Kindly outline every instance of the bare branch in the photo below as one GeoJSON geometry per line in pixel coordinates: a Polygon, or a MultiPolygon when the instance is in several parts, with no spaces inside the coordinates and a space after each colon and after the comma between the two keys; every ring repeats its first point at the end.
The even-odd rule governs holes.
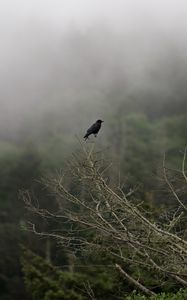
{"type": "Polygon", "coordinates": [[[133,278],[125,271],[124,272],[124,268],[123,270],[120,265],[116,264],[116,268],[129,282],[130,283],[134,285],[135,285],[135,287],[139,289],[145,294],[149,296],[152,296],[157,295],[155,293],[148,289],[139,282],[133,278]]]}

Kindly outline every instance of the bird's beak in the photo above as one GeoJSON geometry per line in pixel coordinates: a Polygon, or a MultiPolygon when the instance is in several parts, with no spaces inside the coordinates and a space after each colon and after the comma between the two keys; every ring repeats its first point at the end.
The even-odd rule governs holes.
{"type": "Polygon", "coordinates": [[[103,120],[102,122],[104,122],[103,120]]]}

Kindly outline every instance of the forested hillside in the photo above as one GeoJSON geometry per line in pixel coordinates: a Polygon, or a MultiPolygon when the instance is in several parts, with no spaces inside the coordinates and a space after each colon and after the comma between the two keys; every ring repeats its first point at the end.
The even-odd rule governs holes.
{"type": "MultiPolygon", "coordinates": [[[[61,229],[54,219],[52,223],[43,218],[35,216],[30,216],[20,195],[20,190],[29,190],[36,204],[39,200],[41,206],[50,210],[57,210],[55,196],[45,190],[40,182],[41,178],[51,174],[55,177],[56,172],[66,172],[67,166],[72,160],[72,154],[78,155],[77,152],[80,147],[79,140],[83,142],[84,127],[80,135],[75,136],[72,126],[64,132],[63,120],[55,116],[49,123],[45,123],[44,132],[38,132],[33,137],[28,129],[27,138],[15,140],[1,138],[1,155],[0,159],[1,167],[1,220],[0,231],[2,244],[1,251],[1,299],[17,299],[21,297],[29,297],[30,293],[26,296],[20,262],[23,253],[21,249],[22,245],[40,255],[49,262],[61,269],[66,271],[65,276],[71,276],[66,272],[71,269],[71,257],[63,244],[48,238],[40,239],[25,228],[30,228],[29,221],[36,222],[41,231],[50,232],[61,229]]],[[[89,148],[94,142],[96,150],[107,165],[111,165],[107,172],[108,181],[114,186],[120,180],[126,194],[135,189],[138,201],[142,201],[145,207],[157,216],[159,223],[162,219],[165,212],[177,210],[180,203],[176,203],[175,198],[169,191],[163,176],[163,163],[164,151],[166,155],[166,165],[175,180],[176,172],[181,171],[184,150],[186,143],[186,115],[181,104],[181,111],[152,117],[146,110],[146,105],[143,101],[139,111],[131,102],[132,109],[128,109],[129,103],[124,100],[112,107],[110,113],[105,114],[105,122],[97,138],[92,137],[84,145],[89,148]]],[[[98,295],[103,291],[105,296],[118,290],[120,296],[121,291],[128,292],[133,289],[119,278],[114,266],[115,262],[114,258],[99,254],[86,258],[79,252],[75,267],[80,277],[80,284],[83,284],[81,276],[89,276],[85,280],[92,276],[96,285],[99,284],[101,290],[98,295]],[[118,286],[118,280],[121,280],[120,286],[118,286]]],[[[156,288],[157,292],[168,291],[176,291],[181,287],[171,283],[156,288]]],[[[81,183],[77,183],[77,188],[68,176],[69,184],[75,192],[81,188],[81,183]]],[[[176,182],[177,187],[184,200],[184,187],[181,182],[176,182]]],[[[158,106],[156,101],[152,106],[153,111],[158,111],[158,106]]],[[[166,113],[172,105],[169,101],[165,105],[166,113]]],[[[65,299],[60,293],[57,299],[65,299]]],[[[76,122],[75,118],[71,118],[71,123],[76,122]]],[[[31,275],[26,274],[28,281],[31,275]]],[[[32,266],[32,261],[26,260],[32,266]]],[[[154,286],[154,281],[148,285],[154,286]]],[[[85,121],[85,127],[89,125],[85,121]]],[[[71,114],[75,113],[72,108],[71,114]]]]}

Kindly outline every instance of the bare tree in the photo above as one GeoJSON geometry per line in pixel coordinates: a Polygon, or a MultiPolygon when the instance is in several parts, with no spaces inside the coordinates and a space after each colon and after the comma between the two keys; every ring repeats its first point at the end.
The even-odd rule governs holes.
{"type": "MultiPolygon", "coordinates": [[[[154,213],[145,210],[142,202],[138,201],[134,201],[134,190],[125,192],[120,183],[111,187],[107,176],[108,166],[103,160],[101,155],[94,150],[94,145],[86,144],[88,145],[81,145],[81,151],[78,155],[74,155],[68,165],[67,171],[63,174],[43,180],[43,184],[54,194],[59,206],[58,212],[51,212],[38,206],[34,206],[32,200],[28,191],[21,192],[28,209],[41,216],[49,219],[58,220],[67,225],[68,223],[68,230],[61,231],[61,233],[51,232],[40,232],[33,223],[32,230],[38,235],[56,238],[59,241],[65,246],[76,252],[77,249],[96,251],[108,251],[112,256],[116,258],[116,269],[133,285],[144,293],[150,295],[155,293],[139,282],[144,280],[136,278],[129,274],[126,268],[127,264],[135,268],[141,268],[148,271],[153,271],[161,277],[164,282],[169,277],[180,285],[187,287],[187,230],[185,226],[181,226],[186,218],[187,208],[178,195],[168,177],[167,171],[164,160],[163,168],[165,180],[170,190],[180,206],[181,207],[172,214],[168,214],[166,219],[161,223],[154,217],[154,213]],[[92,234],[83,235],[79,234],[82,230],[94,232],[94,239],[92,234]],[[69,184],[69,177],[71,177],[71,184],[76,188],[76,192],[69,184]]],[[[187,183],[185,167],[186,153],[185,148],[184,156],[180,173],[187,183]]]]}

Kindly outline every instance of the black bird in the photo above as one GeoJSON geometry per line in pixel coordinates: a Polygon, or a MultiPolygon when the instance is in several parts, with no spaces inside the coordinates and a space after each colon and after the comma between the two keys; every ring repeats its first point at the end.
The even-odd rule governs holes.
{"type": "Polygon", "coordinates": [[[101,127],[102,122],[105,122],[101,120],[97,120],[87,131],[87,132],[84,137],[85,140],[87,140],[89,136],[89,135],[94,134],[95,138],[97,135],[97,134],[99,131],[101,127]]]}

